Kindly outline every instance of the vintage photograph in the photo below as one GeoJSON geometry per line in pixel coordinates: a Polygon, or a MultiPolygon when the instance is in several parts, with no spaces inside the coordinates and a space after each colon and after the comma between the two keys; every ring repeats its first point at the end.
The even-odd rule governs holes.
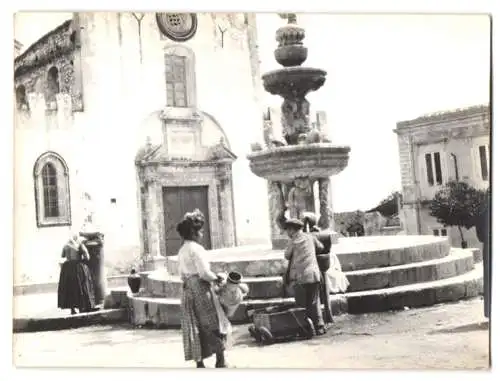
{"type": "Polygon", "coordinates": [[[14,151],[13,360],[16,367],[112,367],[154,368],[484,370],[490,369],[491,248],[491,79],[492,19],[486,14],[138,12],[133,11],[29,12],[14,13],[14,151]]]}

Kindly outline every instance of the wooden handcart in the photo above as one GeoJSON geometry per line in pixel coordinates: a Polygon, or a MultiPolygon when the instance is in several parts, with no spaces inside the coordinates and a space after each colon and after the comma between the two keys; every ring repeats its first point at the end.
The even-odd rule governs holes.
{"type": "Polygon", "coordinates": [[[268,345],[278,341],[296,339],[309,339],[315,336],[316,333],[312,320],[306,317],[305,309],[285,306],[278,306],[257,310],[251,311],[253,324],[248,329],[251,336],[258,342],[264,345],[268,345]]]}

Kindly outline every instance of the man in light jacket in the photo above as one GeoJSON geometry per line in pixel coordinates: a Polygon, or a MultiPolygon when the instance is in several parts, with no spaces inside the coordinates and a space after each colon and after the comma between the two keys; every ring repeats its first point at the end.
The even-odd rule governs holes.
{"type": "Polygon", "coordinates": [[[321,311],[320,296],[320,289],[321,275],[316,256],[316,248],[322,251],[322,245],[317,238],[310,234],[307,234],[302,231],[304,225],[299,219],[290,219],[285,222],[284,226],[290,241],[285,251],[285,257],[289,262],[289,270],[285,277],[285,282],[293,286],[296,304],[297,306],[305,308],[307,317],[311,319],[314,325],[317,335],[325,334],[325,326],[321,311]]]}

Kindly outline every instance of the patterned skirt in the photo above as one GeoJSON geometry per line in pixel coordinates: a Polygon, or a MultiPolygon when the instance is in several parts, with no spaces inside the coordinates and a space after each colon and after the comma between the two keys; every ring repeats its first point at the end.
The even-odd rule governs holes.
{"type": "Polygon", "coordinates": [[[95,298],[92,277],[88,266],[83,262],[75,260],[70,260],[63,263],[61,269],[58,287],[58,307],[62,309],[78,308],[82,312],[92,310],[95,306],[95,298]]]}
{"type": "Polygon", "coordinates": [[[181,319],[181,324],[183,337],[184,355],[186,361],[200,361],[216,353],[226,349],[227,336],[230,332],[230,325],[228,319],[224,314],[217,297],[210,283],[202,279],[198,276],[191,276],[184,279],[181,301],[182,312],[181,319]]]}

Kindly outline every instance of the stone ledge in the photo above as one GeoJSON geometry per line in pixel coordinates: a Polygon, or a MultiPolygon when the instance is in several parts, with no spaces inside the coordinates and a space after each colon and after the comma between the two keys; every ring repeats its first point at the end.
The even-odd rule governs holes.
{"type": "MultiPolygon", "coordinates": [[[[482,289],[482,267],[478,265],[475,269],[463,275],[443,280],[395,287],[389,289],[349,293],[341,295],[334,295],[330,297],[331,308],[334,315],[345,313],[356,314],[387,311],[392,310],[400,310],[406,308],[416,308],[478,296],[482,289]]],[[[134,308],[130,315],[130,322],[136,326],[152,325],[159,328],[178,327],[180,323],[180,303],[179,299],[165,298],[131,297],[134,308]]],[[[249,310],[278,305],[294,305],[294,298],[273,298],[264,300],[245,300],[240,306],[231,320],[234,323],[244,323],[249,321],[247,314],[249,310]]]]}
{"type": "MultiPolygon", "coordinates": [[[[404,236],[379,236],[381,237],[347,238],[340,238],[338,244],[333,249],[337,254],[343,270],[348,271],[385,267],[413,263],[417,263],[445,257],[449,254],[450,249],[449,242],[445,239],[436,239],[432,237],[426,238],[400,239],[404,236]]],[[[215,250],[208,253],[212,271],[217,272],[239,271],[244,277],[278,276],[284,273],[287,262],[283,256],[283,251],[257,248],[243,252],[236,249],[232,255],[230,249],[222,252],[215,250]]],[[[167,271],[173,275],[178,275],[177,258],[175,256],[167,258],[167,271]]]]}
{"type": "Polygon", "coordinates": [[[98,325],[114,323],[123,323],[128,321],[128,313],[127,309],[111,309],[107,310],[104,310],[61,317],[45,318],[13,318],[13,333],[29,332],[50,331],[84,327],[94,325],[98,325]]]}
{"type": "Polygon", "coordinates": [[[474,263],[472,253],[468,251],[456,250],[454,254],[442,258],[419,262],[387,267],[345,272],[350,284],[349,290],[353,292],[378,289],[382,289],[412,284],[416,284],[450,278],[461,275],[474,269],[474,263]]]}
{"type": "Polygon", "coordinates": [[[465,274],[447,279],[430,282],[407,285],[380,290],[355,292],[347,294],[348,298],[348,311],[353,314],[375,312],[381,312],[391,310],[398,310],[408,307],[414,308],[435,305],[433,304],[455,301],[466,298],[477,296],[481,293],[482,287],[482,266],[476,266],[473,270],[465,274]]]}
{"type": "MultiPolygon", "coordinates": [[[[466,273],[474,268],[472,253],[467,250],[455,250],[453,255],[433,260],[396,266],[354,271],[345,273],[350,283],[349,291],[353,292],[378,289],[382,289],[416,283],[428,282],[452,277],[466,273]]],[[[244,277],[243,282],[248,284],[249,288],[248,299],[260,299],[277,298],[283,295],[282,276],[268,276],[264,277],[244,277]]],[[[146,291],[149,295],[156,297],[180,298],[182,286],[180,277],[168,275],[166,271],[162,273],[158,272],[151,274],[146,291]]]]}

